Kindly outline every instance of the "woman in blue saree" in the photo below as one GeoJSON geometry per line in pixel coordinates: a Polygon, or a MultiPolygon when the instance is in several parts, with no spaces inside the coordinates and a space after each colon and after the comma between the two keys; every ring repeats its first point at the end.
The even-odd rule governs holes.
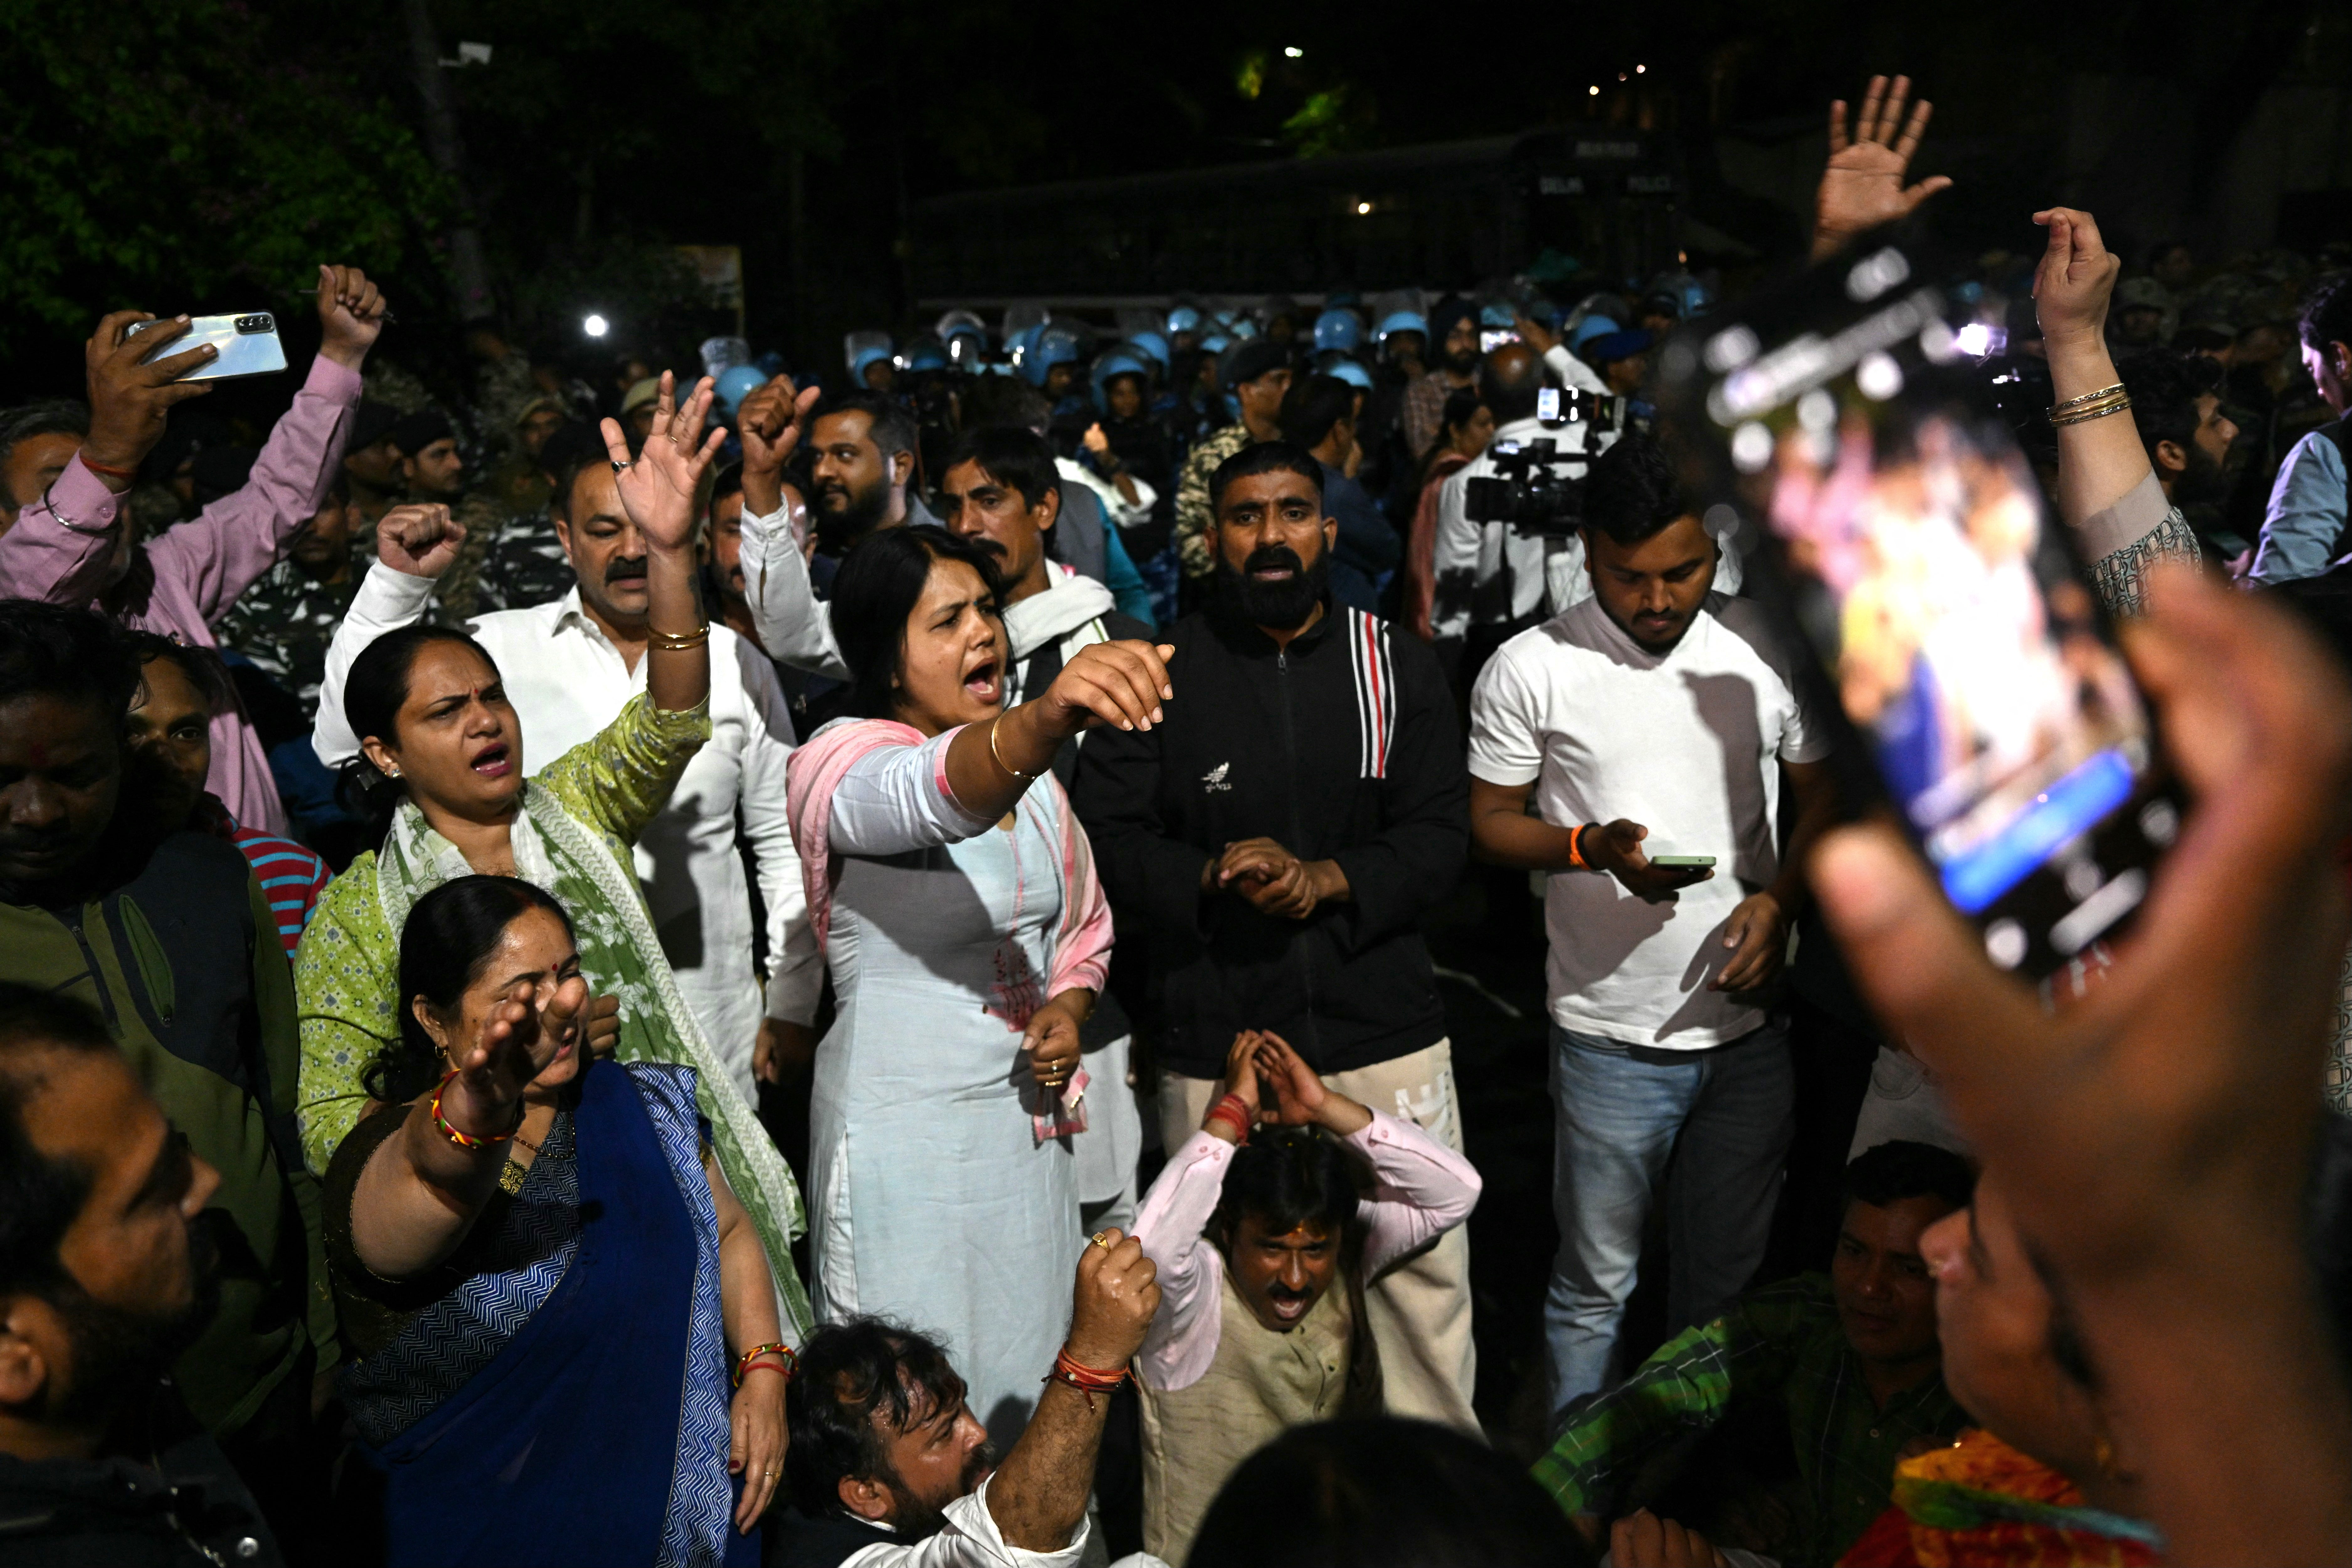
{"type": "Polygon", "coordinates": [[[758,1520],[772,1498],[785,1447],[784,1386],[791,1359],[778,1341],[776,1298],[759,1235],[729,1188],[698,1122],[692,1068],[590,1058],[583,1026],[586,993],[569,918],[557,900],[527,881],[476,875],[446,882],[417,900],[401,934],[401,1037],[367,1074],[373,1110],[339,1147],[326,1177],[328,1252],[347,1357],[338,1380],[369,1461],[384,1474],[386,1558],[390,1564],[748,1564],[759,1562],[758,1520]]]}

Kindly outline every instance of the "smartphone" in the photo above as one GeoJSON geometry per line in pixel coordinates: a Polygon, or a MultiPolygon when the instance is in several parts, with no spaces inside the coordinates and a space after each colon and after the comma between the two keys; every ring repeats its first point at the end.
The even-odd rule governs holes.
{"type": "Polygon", "coordinates": [[[1558,425],[1565,422],[1561,414],[1560,388],[1547,386],[1538,390],[1536,415],[1538,421],[1549,425],[1558,425]]]}
{"type": "Polygon", "coordinates": [[[1879,238],[1670,343],[1660,358],[1660,397],[1707,506],[1732,508],[1764,537],[1759,596],[1778,597],[1814,646],[1879,781],[1958,908],[1976,921],[1996,964],[2040,979],[2126,928],[2181,820],[2182,804],[2147,710],[2062,521],[2050,511],[1976,353],[2008,302],[1948,276],[1930,253],[1879,238]]]}
{"type": "Polygon", "coordinates": [[[1660,854],[1648,857],[1649,863],[1654,866],[1668,868],[1713,868],[1717,863],[1717,857],[1703,855],[1660,854]]]}
{"type": "MultiPolygon", "coordinates": [[[[190,382],[239,378],[285,371],[287,363],[273,313],[257,312],[245,314],[194,317],[186,331],[146,358],[169,358],[208,343],[216,349],[217,355],[210,363],[196,366],[177,379],[190,382]]],[[[167,324],[161,321],[132,322],[128,331],[133,335],[167,324]]]]}

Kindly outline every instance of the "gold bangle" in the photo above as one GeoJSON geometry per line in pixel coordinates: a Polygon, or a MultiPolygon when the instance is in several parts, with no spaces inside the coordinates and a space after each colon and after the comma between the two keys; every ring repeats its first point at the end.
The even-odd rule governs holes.
{"type": "Polygon", "coordinates": [[[990,721],[988,734],[990,752],[997,766],[1013,778],[1025,784],[1035,780],[1036,774],[1025,773],[1013,767],[1003,760],[997,747],[997,727],[1003,718],[1002,714],[990,721]]]}
{"type": "Polygon", "coordinates": [[[2064,426],[2103,417],[2129,409],[2132,405],[2129,397],[2120,397],[2112,402],[2103,405],[2090,406],[2066,414],[2051,416],[2050,423],[2054,426],[2064,426]]]}
{"type": "Polygon", "coordinates": [[[706,622],[692,632],[685,634],[667,633],[648,626],[648,637],[651,647],[656,650],[677,652],[690,651],[707,644],[709,635],[710,626],[706,622]]]}
{"type": "Polygon", "coordinates": [[[2060,402],[2053,406],[2052,413],[2062,413],[2125,391],[2124,384],[2119,383],[2060,402]]]}

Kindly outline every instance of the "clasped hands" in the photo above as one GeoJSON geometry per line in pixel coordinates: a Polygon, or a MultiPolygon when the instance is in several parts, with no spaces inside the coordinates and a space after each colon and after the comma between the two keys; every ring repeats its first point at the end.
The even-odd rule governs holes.
{"type": "Polygon", "coordinates": [[[1222,854],[1204,864],[1201,883],[1203,893],[1232,891],[1265,914],[1304,921],[1324,902],[1343,901],[1350,895],[1345,873],[1334,860],[1304,861],[1275,839],[1262,837],[1229,843],[1222,854]]]}

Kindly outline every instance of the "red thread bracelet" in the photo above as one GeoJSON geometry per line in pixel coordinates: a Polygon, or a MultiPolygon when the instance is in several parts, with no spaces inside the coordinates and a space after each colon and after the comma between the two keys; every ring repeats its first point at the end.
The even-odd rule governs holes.
{"type": "Polygon", "coordinates": [[[136,479],[138,472],[136,468],[128,468],[98,463],[79,453],[82,465],[100,475],[126,479],[136,479]]]}
{"type": "Polygon", "coordinates": [[[1113,1392],[1132,1374],[1124,1367],[1115,1373],[1107,1373],[1075,1362],[1066,1346],[1058,1352],[1054,1368],[1043,1381],[1063,1383],[1085,1394],[1090,1414],[1095,1411],[1095,1394],[1113,1392]]]}

